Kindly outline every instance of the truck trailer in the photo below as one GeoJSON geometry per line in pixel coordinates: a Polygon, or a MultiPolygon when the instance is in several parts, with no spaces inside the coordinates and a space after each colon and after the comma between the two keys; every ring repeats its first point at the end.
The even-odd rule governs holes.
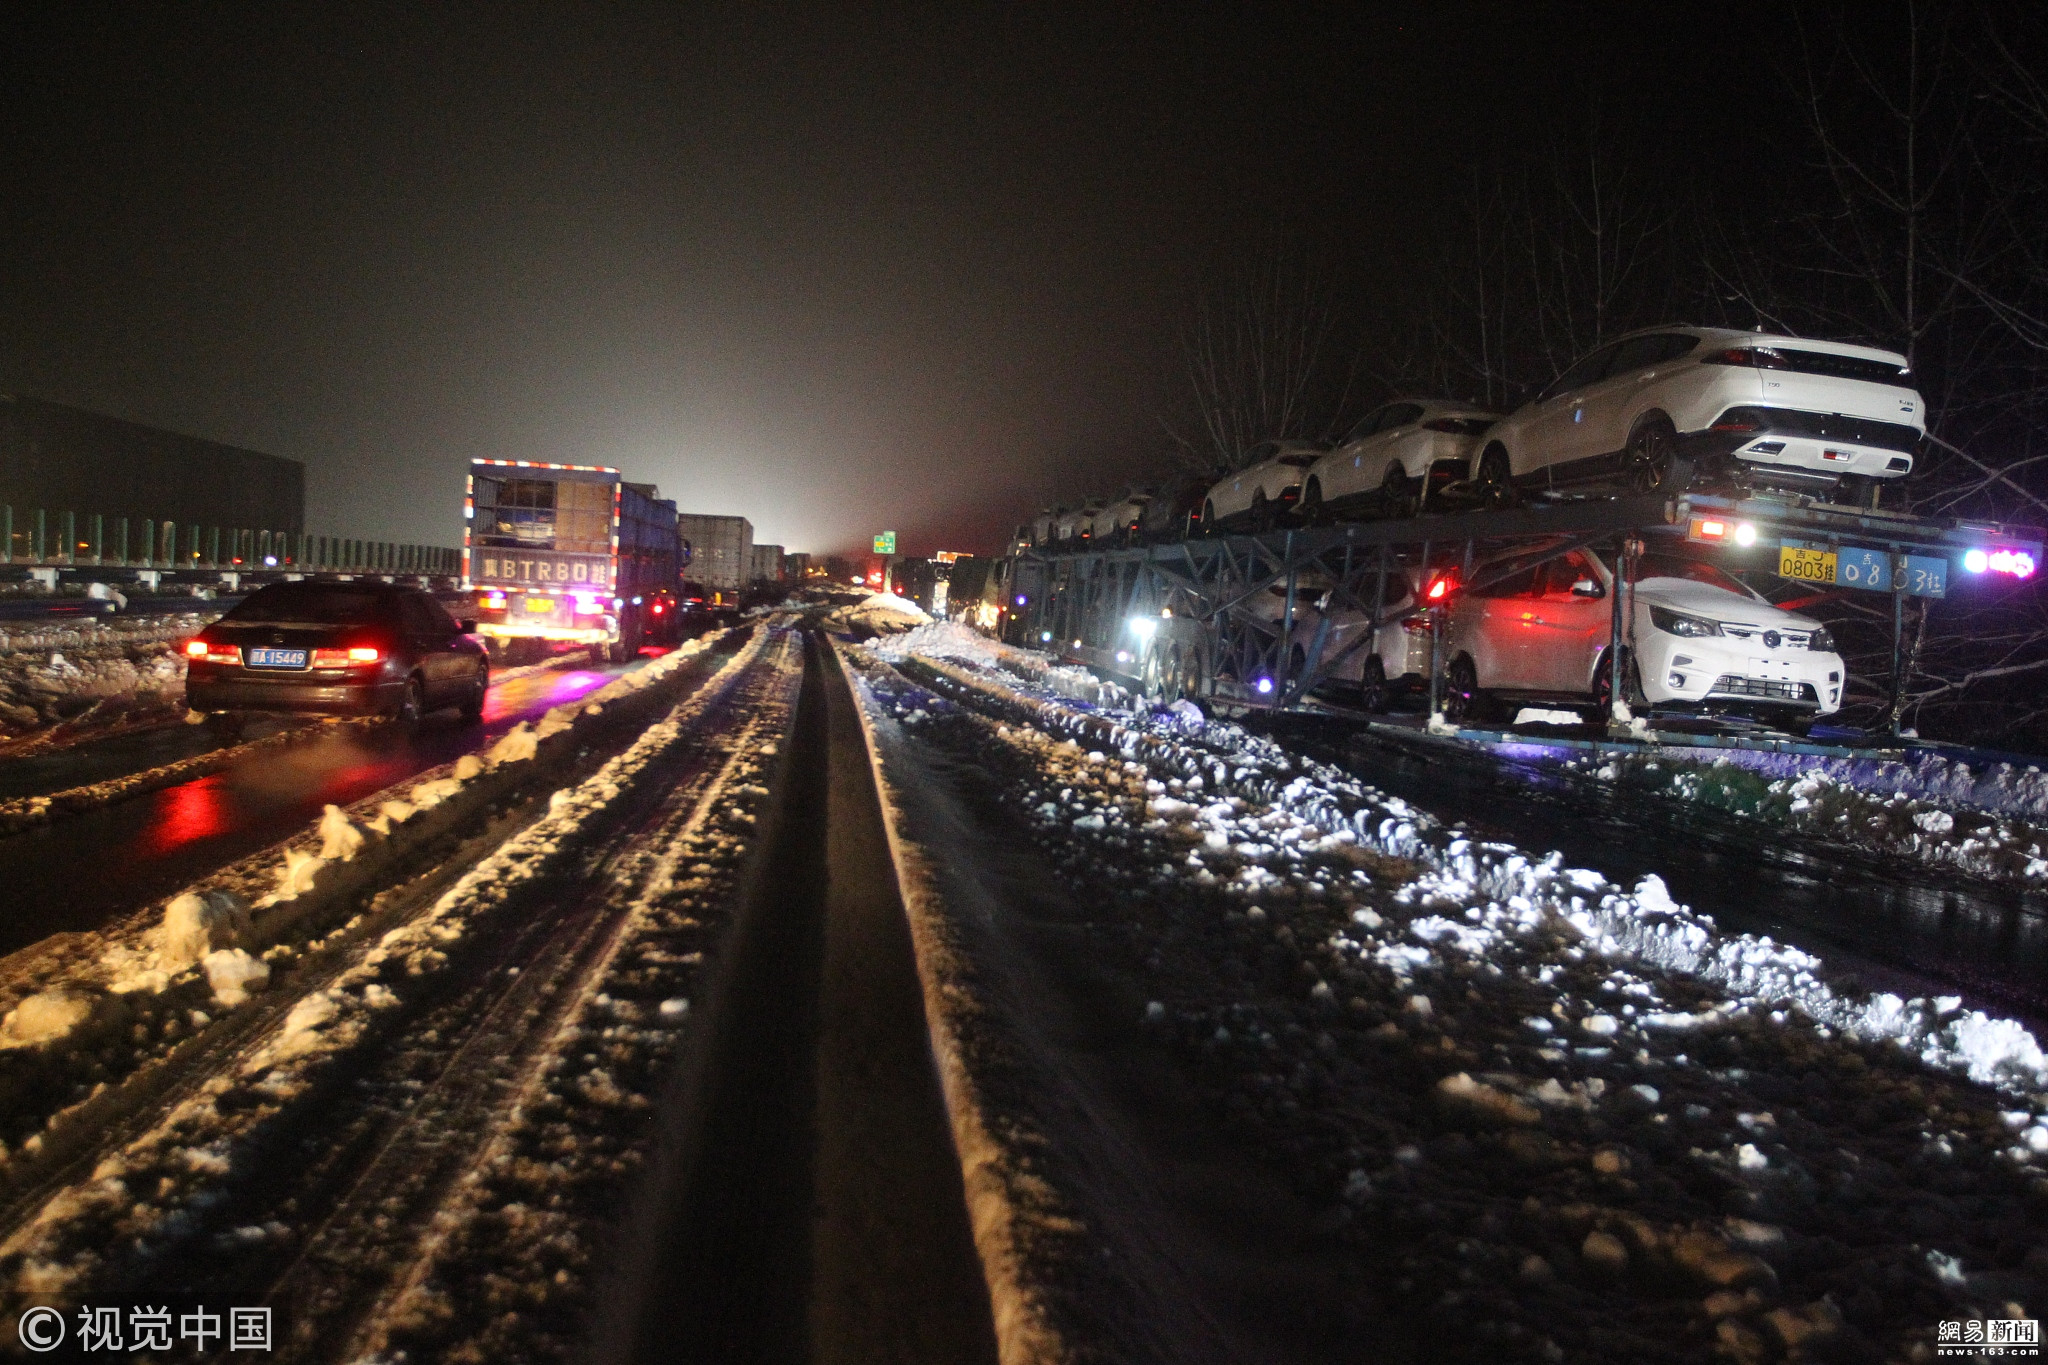
{"type": "Polygon", "coordinates": [[[626,482],[616,468],[527,461],[473,459],[465,501],[464,586],[476,594],[477,632],[503,649],[522,641],[582,644],[596,657],[624,661],[645,642],[671,642],[676,634],[682,553],[676,506],[653,485],[626,482]]]}
{"type": "Polygon", "coordinates": [[[710,611],[735,611],[753,574],[753,527],[746,517],[696,514],[682,514],[679,519],[679,532],[692,547],[692,555],[686,576],[688,595],[700,609],[710,611]]]}

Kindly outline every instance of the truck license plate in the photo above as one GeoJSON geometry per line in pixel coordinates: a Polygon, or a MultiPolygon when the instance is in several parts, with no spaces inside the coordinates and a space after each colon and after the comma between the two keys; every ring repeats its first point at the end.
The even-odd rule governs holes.
{"type": "Polygon", "coordinates": [[[305,669],[308,662],[308,651],[304,649],[249,648],[246,655],[248,666],[255,668],[290,669],[305,669]]]}
{"type": "Polygon", "coordinates": [[[1834,551],[1785,546],[1780,548],[1779,576],[1802,581],[1829,584],[1836,583],[1837,555],[1834,551]]]}

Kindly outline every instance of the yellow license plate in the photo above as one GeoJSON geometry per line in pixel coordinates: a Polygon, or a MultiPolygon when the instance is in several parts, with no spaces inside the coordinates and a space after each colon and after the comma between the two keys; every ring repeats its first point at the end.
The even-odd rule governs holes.
{"type": "MultiPolygon", "coordinates": [[[[529,597],[526,601],[526,610],[535,613],[546,613],[552,611],[555,604],[552,599],[529,597]]],[[[1831,565],[1829,581],[1832,581],[1832,567],[1831,565]]]]}
{"type": "Polygon", "coordinates": [[[1837,566],[1837,553],[1830,551],[1785,546],[1781,547],[1778,573],[1781,577],[1810,582],[1832,584],[1836,582],[1837,566]]]}

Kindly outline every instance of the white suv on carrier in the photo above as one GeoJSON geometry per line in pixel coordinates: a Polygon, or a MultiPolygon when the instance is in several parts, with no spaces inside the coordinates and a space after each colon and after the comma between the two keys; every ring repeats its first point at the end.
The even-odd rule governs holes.
{"type": "Polygon", "coordinates": [[[1687,465],[1701,486],[1766,487],[1873,502],[1882,483],[1908,475],[1925,429],[1925,406],[1902,354],[1866,346],[1709,328],[1663,327],[1629,334],[1590,353],[1486,434],[1475,478],[1500,501],[1520,493],[1619,484],[1641,493],[1673,486],[1687,465]]]}

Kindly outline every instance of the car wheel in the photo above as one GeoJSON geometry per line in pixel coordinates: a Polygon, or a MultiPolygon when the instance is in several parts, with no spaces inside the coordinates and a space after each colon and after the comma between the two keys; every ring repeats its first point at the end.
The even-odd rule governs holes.
{"type": "Polygon", "coordinates": [[[1290,689],[1298,688],[1306,666],[1306,656],[1303,647],[1296,643],[1289,651],[1288,662],[1287,684],[1290,689]]]}
{"type": "Polygon", "coordinates": [[[1486,451],[1480,462],[1476,480],[1483,499],[1490,506],[1501,507],[1510,506],[1516,501],[1508,453],[1497,444],[1486,451]]]}
{"type": "Polygon", "coordinates": [[[1175,700],[1190,699],[1200,696],[1203,690],[1203,678],[1200,653],[1198,647],[1190,647],[1184,650],[1176,650],[1178,674],[1174,687],[1175,700]]]}
{"type": "Polygon", "coordinates": [[[1305,485],[1301,496],[1299,512],[1301,521],[1306,525],[1319,525],[1325,520],[1325,509],[1323,503],[1323,493],[1319,479],[1311,478],[1305,485]]]}
{"type": "Polygon", "coordinates": [[[488,666],[480,664],[477,676],[473,684],[470,696],[465,699],[460,709],[461,718],[467,723],[473,724],[482,721],[489,685],[488,666]]]}
{"type": "Polygon", "coordinates": [[[216,739],[226,742],[237,742],[244,733],[246,718],[242,714],[233,712],[213,712],[206,715],[204,723],[206,728],[216,739]]]}
{"type": "Polygon", "coordinates": [[[1420,509],[1414,491],[1403,467],[1396,461],[1389,464],[1383,478],[1380,493],[1380,507],[1383,515],[1392,518],[1412,517],[1420,509]]]}
{"type": "Polygon", "coordinates": [[[1474,663],[1468,655],[1461,655],[1451,663],[1446,675],[1442,709],[1446,720],[1458,726],[1481,719],[1487,705],[1486,695],[1479,687],[1474,663]]]}
{"type": "Polygon", "coordinates": [[[1368,656],[1362,670],[1360,686],[1360,702],[1363,709],[1373,714],[1385,713],[1388,705],[1388,687],[1383,664],[1377,653],[1368,656]]]}
{"type": "Polygon", "coordinates": [[[416,673],[407,680],[404,690],[391,718],[397,729],[409,733],[417,728],[425,712],[425,694],[423,682],[416,673]]]}
{"type": "Polygon", "coordinates": [[[1669,420],[1660,415],[1642,422],[1631,437],[1625,456],[1625,476],[1628,488],[1633,492],[1647,494],[1664,488],[1673,471],[1676,451],[1676,432],[1669,420]]]}
{"type": "Polygon", "coordinates": [[[1250,519],[1251,528],[1256,532],[1264,532],[1270,530],[1273,524],[1273,512],[1262,488],[1255,493],[1251,504],[1250,519]]]}
{"type": "Polygon", "coordinates": [[[1200,534],[1205,535],[1215,535],[1216,516],[1213,502],[1205,501],[1202,511],[1200,534]]]}

